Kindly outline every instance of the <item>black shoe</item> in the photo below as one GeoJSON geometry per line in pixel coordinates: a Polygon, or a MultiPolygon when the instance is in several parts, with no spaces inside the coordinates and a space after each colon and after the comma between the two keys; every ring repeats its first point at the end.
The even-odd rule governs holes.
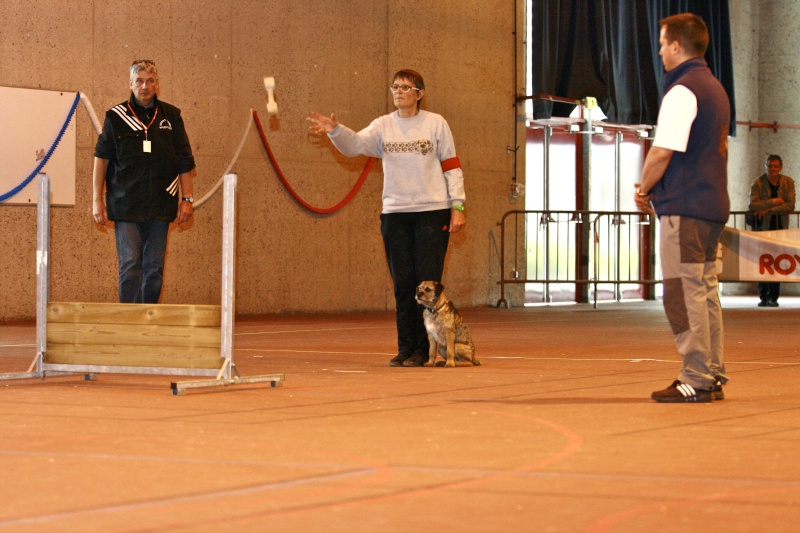
{"type": "Polygon", "coordinates": [[[708,402],[712,402],[714,397],[711,391],[707,391],[697,390],[691,386],[676,379],[669,387],[663,390],[653,392],[650,397],[656,401],[662,403],[708,402]]]}
{"type": "Polygon", "coordinates": [[[778,302],[774,300],[771,300],[767,302],[767,306],[770,307],[779,307],[779,306],[778,302]]]}
{"type": "Polygon", "coordinates": [[[723,384],[718,376],[712,386],[711,392],[713,397],[715,401],[719,401],[724,400],[725,397],[723,389],[723,384]]]}
{"type": "Polygon", "coordinates": [[[765,307],[769,306],[769,302],[764,300],[763,300],[758,303],[758,307],[765,307]]]}
{"type": "Polygon", "coordinates": [[[409,367],[422,366],[428,361],[428,356],[424,354],[418,353],[413,354],[403,362],[403,366],[409,367]]]}
{"type": "Polygon", "coordinates": [[[407,354],[399,354],[389,361],[389,366],[398,367],[403,366],[405,360],[406,361],[410,356],[407,354]]]}

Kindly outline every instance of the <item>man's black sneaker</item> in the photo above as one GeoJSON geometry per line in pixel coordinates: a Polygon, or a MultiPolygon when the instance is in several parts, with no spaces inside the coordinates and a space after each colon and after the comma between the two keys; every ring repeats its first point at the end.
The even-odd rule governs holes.
{"type": "Polygon", "coordinates": [[[712,387],[711,392],[715,401],[724,400],[725,397],[721,380],[717,377],[712,387]]]}
{"type": "Polygon", "coordinates": [[[653,392],[650,397],[657,402],[666,403],[706,402],[711,402],[715,399],[712,391],[706,391],[698,390],[691,386],[676,379],[670,386],[663,390],[653,392]]]}

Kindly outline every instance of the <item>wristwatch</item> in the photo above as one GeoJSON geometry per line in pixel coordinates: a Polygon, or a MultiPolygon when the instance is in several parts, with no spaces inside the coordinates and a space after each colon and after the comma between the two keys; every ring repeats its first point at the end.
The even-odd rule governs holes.
{"type": "Polygon", "coordinates": [[[453,205],[452,208],[458,211],[464,212],[463,211],[465,210],[465,206],[462,204],[458,205],[453,205]]]}
{"type": "Polygon", "coordinates": [[[181,200],[184,201],[191,203],[193,203],[194,199],[192,196],[188,196],[190,197],[182,197],[181,200]]]}

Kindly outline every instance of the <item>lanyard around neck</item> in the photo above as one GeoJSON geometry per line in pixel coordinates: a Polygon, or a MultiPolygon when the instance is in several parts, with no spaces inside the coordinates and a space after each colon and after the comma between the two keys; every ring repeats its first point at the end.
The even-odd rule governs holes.
{"type": "Polygon", "coordinates": [[[130,102],[127,103],[129,109],[133,115],[143,128],[145,133],[145,140],[148,140],[148,130],[155,120],[158,112],[158,108],[156,107],[153,117],[147,126],[145,126],[143,121],[139,118],[130,104],[130,102]]]}

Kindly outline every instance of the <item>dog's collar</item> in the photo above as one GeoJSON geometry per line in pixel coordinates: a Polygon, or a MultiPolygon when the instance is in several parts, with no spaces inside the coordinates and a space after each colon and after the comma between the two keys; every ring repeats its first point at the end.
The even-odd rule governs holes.
{"type": "Polygon", "coordinates": [[[440,310],[446,305],[447,301],[445,301],[439,306],[431,309],[432,314],[433,313],[437,313],[440,310]]]}

